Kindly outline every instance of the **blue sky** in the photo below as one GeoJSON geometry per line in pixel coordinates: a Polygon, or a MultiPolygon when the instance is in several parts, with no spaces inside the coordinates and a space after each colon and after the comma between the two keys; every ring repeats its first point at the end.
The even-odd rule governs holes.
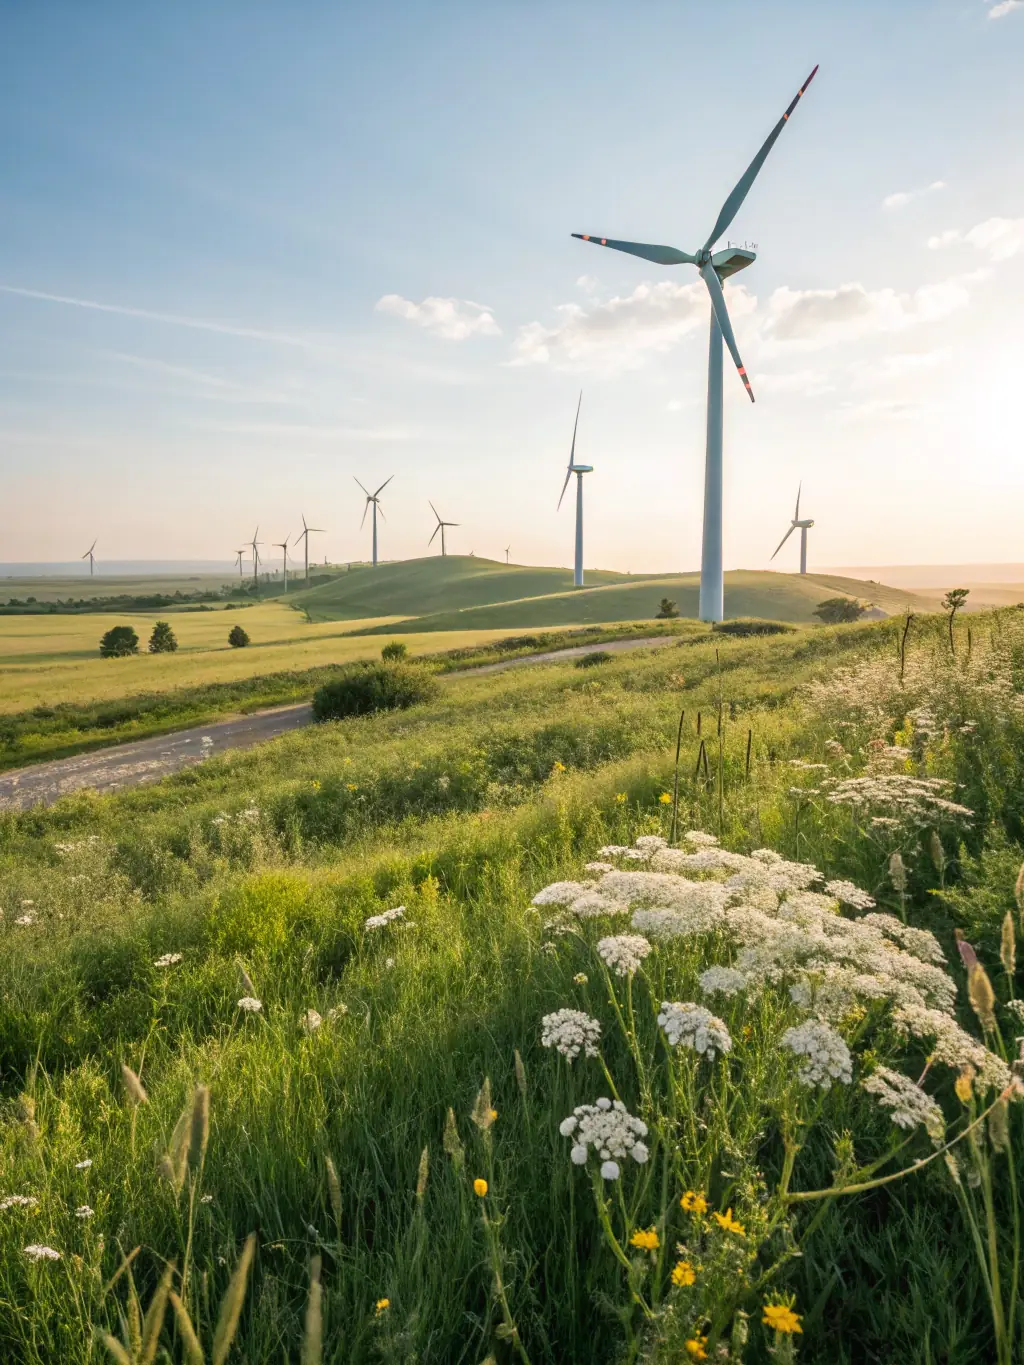
{"type": "MultiPolygon", "coordinates": [[[[369,553],[354,476],[374,487],[391,474],[380,541],[385,558],[425,554],[433,502],[453,522],[449,549],[529,562],[571,562],[572,507],[556,512],[578,391],[584,389],[578,455],[597,467],[587,481],[587,564],[637,570],[690,569],[699,563],[708,305],[692,267],[666,269],[570,239],[575,230],[698,248],[734,182],[816,61],[821,68],[729,232],[758,243],[758,260],[726,292],[757,403],[751,408],[731,367],[726,374],[726,565],[766,568],[802,478],[813,565],[1020,560],[1024,271],[1024,3],[1012,0],[861,0],[856,4],[330,4],[0,5],[0,559],[67,560],[93,540],[106,558],[226,558],[261,525],[261,539],[281,540],[307,519],[327,528],[318,551],[343,560],[369,553]]],[[[795,536],[773,567],[796,568],[795,536]]]]}

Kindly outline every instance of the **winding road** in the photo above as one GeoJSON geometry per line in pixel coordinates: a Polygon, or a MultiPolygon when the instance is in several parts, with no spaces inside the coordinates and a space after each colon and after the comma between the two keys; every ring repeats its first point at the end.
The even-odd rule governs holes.
{"type": "MultiPolygon", "coordinates": [[[[84,788],[104,795],[153,782],[228,750],[252,747],[313,723],[311,704],[304,703],[251,713],[157,737],[130,742],[55,761],[46,762],[0,774],[0,810],[25,810],[37,805],[47,806],[84,788]]],[[[579,646],[516,658],[449,673],[446,678],[462,678],[569,659],[603,650],[618,653],[642,647],[664,646],[673,643],[676,637],[664,636],[579,646]]]]}

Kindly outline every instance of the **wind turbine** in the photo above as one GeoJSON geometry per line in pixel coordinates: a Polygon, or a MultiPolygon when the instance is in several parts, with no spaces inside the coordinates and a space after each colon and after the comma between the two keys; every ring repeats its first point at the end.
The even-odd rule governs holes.
{"type": "Polygon", "coordinates": [[[302,517],[303,527],[303,531],[296,536],[296,541],[300,540],[304,540],[305,562],[305,579],[308,584],[309,576],[309,547],[308,536],[313,533],[323,533],[324,528],[311,528],[306,524],[304,514],[302,517]]]}
{"type": "Polygon", "coordinates": [[[723,478],[722,464],[723,336],[751,402],[755,398],[734,338],[720,281],[753,263],[756,257],[753,249],[728,246],[715,253],[713,247],[733,221],[767,157],[818,69],[816,65],[722,206],[711,233],[695,255],[667,246],[624,241],[586,234],[571,234],[577,238],[634,255],[660,265],[691,264],[697,266],[708,290],[712,306],[709,349],[705,486],[699,616],[703,621],[719,621],[723,618],[724,600],[722,542],[723,478]]]}
{"type": "Polygon", "coordinates": [[[790,526],[776,550],[770,558],[773,560],[794,530],[799,528],[801,532],[800,561],[800,574],[807,574],[807,530],[814,525],[813,519],[800,519],[799,508],[802,483],[798,486],[798,492],[795,510],[790,526]]]}
{"type": "Polygon", "coordinates": [[[286,542],[277,542],[272,544],[276,548],[282,548],[283,552],[283,591],[287,594],[288,586],[288,541],[286,537],[286,542]]]}
{"type": "Polygon", "coordinates": [[[582,394],[581,390],[577,411],[570,456],[565,480],[558,504],[559,509],[571,477],[575,472],[577,479],[575,553],[574,570],[574,586],[580,587],[584,585],[583,554],[583,474],[593,471],[593,467],[588,465],[576,465],[575,460],[575,445],[582,394]]]}
{"type": "Polygon", "coordinates": [[[235,551],[239,570],[240,580],[242,577],[243,572],[242,567],[243,558],[246,552],[247,547],[244,547],[235,551]]]}
{"type": "Polygon", "coordinates": [[[506,560],[506,565],[509,565],[509,560],[510,546],[505,548],[506,560]]]}
{"type": "Polygon", "coordinates": [[[93,544],[85,554],[80,558],[83,560],[88,559],[90,564],[90,576],[93,576],[94,572],[94,551],[97,540],[94,540],[93,544]]]}
{"type": "Polygon", "coordinates": [[[258,549],[258,545],[262,543],[257,541],[258,531],[258,525],[250,544],[253,553],[254,571],[254,586],[258,595],[258,570],[260,559],[258,549]]]}
{"type": "MultiPolygon", "coordinates": [[[[379,495],[394,476],[390,476],[372,495],[358,479],[355,480],[366,496],[363,517],[360,524],[361,529],[365,522],[366,513],[372,503],[373,515],[372,527],[373,531],[372,550],[372,563],[375,567],[378,562],[377,519],[379,504],[379,495]]],[[[383,513],[381,509],[381,517],[383,513]]]]}
{"type": "Polygon", "coordinates": [[[443,558],[446,554],[444,531],[446,527],[457,527],[459,523],[446,522],[441,518],[433,504],[428,500],[430,506],[437,520],[437,524],[431,537],[428,543],[428,547],[440,530],[441,536],[441,552],[443,558]]]}

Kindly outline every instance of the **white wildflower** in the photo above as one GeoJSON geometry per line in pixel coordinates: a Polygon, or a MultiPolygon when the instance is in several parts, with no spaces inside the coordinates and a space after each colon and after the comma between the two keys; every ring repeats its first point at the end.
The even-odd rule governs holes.
{"type": "Polygon", "coordinates": [[[574,975],[573,980],[575,984],[582,985],[588,984],[589,977],[584,972],[579,972],[574,975]]]}
{"type": "Polygon", "coordinates": [[[574,900],[569,907],[569,913],[577,918],[583,919],[600,917],[611,914],[628,914],[628,906],[615,898],[606,894],[601,887],[590,889],[574,900]]]}
{"type": "Polygon", "coordinates": [[[731,1050],[732,1041],[725,1023],[705,1008],[689,1001],[684,1003],[663,1001],[656,1022],[664,1030],[669,1046],[681,1045],[707,1057],[711,1061],[731,1050]]]}
{"type": "Polygon", "coordinates": [[[596,860],[586,863],[584,867],[585,871],[597,874],[601,874],[615,871],[615,865],[605,861],[596,860]]]}
{"type": "Polygon", "coordinates": [[[714,835],[706,832],[695,830],[689,830],[683,836],[683,841],[695,848],[712,847],[719,845],[719,839],[714,835]]]}
{"type": "Polygon", "coordinates": [[[878,1103],[889,1111],[893,1124],[908,1131],[919,1125],[924,1127],[935,1144],[941,1143],[945,1132],[945,1121],[940,1107],[922,1088],[909,1078],[884,1066],[879,1066],[862,1083],[863,1089],[877,1097],[878,1103]]]}
{"type": "Polygon", "coordinates": [[[946,959],[936,938],[931,932],[905,924],[894,916],[884,913],[872,913],[862,917],[858,922],[878,928],[886,937],[894,940],[914,956],[926,962],[945,965],[946,959]]]}
{"type": "Polygon", "coordinates": [[[89,1170],[93,1164],[93,1160],[90,1158],[86,1158],[75,1164],[75,1170],[89,1170]]]}
{"type": "Polygon", "coordinates": [[[6,1211],[12,1208],[17,1208],[34,1209],[38,1207],[39,1201],[35,1196],[17,1195],[10,1195],[0,1198],[0,1212],[6,1211]]]}
{"type": "Polygon", "coordinates": [[[640,1119],[630,1115],[621,1101],[611,1101],[602,1096],[594,1105],[585,1104],[575,1108],[572,1115],[562,1121],[558,1129],[563,1137],[572,1137],[573,1145],[570,1156],[574,1164],[583,1165],[592,1149],[602,1161],[601,1174],[607,1180],[617,1179],[621,1171],[618,1163],[628,1158],[639,1164],[645,1164],[649,1156],[648,1148],[642,1140],[647,1134],[647,1125],[640,1119]]]}
{"type": "Polygon", "coordinates": [[[651,952],[651,945],[648,940],[639,935],[626,934],[601,938],[596,946],[599,955],[610,970],[621,976],[631,975],[641,966],[643,959],[651,952]]]}
{"type": "Polygon", "coordinates": [[[635,841],[636,848],[646,853],[653,853],[668,847],[668,841],[660,835],[647,835],[638,837],[635,841]]]}
{"type": "Polygon", "coordinates": [[[24,1254],[32,1261],[37,1263],[44,1260],[57,1261],[61,1260],[61,1254],[53,1248],[45,1245],[37,1244],[30,1244],[24,1247],[24,1254]]]}
{"type": "Polygon", "coordinates": [[[562,881],[553,883],[544,888],[533,897],[531,904],[536,906],[557,905],[569,905],[578,898],[594,889],[590,884],[571,881],[562,881]]]}
{"type": "Polygon", "coordinates": [[[77,1207],[75,1211],[75,1216],[80,1220],[84,1221],[94,1217],[94,1211],[88,1204],[84,1204],[77,1207]]]}
{"type": "Polygon", "coordinates": [[[935,1039],[931,1052],[933,1060],[956,1069],[968,1064],[974,1067],[977,1073],[975,1084],[982,1093],[989,1088],[1003,1091],[1010,1082],[1011,1073],[1004,1062],[959,1026],[955,1019],[945,1012],[916,1005],[906,1005],[896,1009],[892,1017],[896,1029],[905,1036],[935,1039]]]}
{"type": "Polygon", "coordinates": [[[597,1056],[601,1033],[600,1022],[583,1012],[564,1008],[543,1017],[541,1042],[544,1047],[554,1048],[571,1062],[583,1052],[589,1057],[597,1056]]]}
{"type": "Polygon", "coordinates": [[[874,898],[853,883],[842,879],[836,879],[826,883],[824,888],[825,892],[851,908],[861,910],[870,910],[874,908],[876,903],[874,898]]]}
{"type": "Polygon", "coordinates": [[[183,957],[182,953],[166,953],[154,960],[154,967],[163,968],[171,966],[181,962],[183,957]]]}
{"type": "Polygon", "coordinates": [[[310,1007],[301,1017],[301,1025],[306,1032],[312,1033],[319,1029],[323,1021],[319,1012],[310,1007]]]}
{"type": "Polygon", "coordinates": [[[807,1086],[816,1086],[829,1090],[834,1079],[846,1084],[852,1080],[852,1059],[846,1043],[829,1025],[819,1020],[809,1020],[797,1026],[787,1029],[781,1038],[781,1046],[806,1059],[798,1070],[798,1081],[807,1086]]]}
{"type": "Polygon", "coordinates": [[[35,917],[32,913],[27,913],[18,917],[14,921],[14,923],[19,926],[29,926],[35,922],[35,917]]]}
{"type": "Polygon", "coordinates": [[[364,924],[364,930],[374,930],[388,925],[404,918],[405,906],[398,906],[376,915],[368,917],[364,924]]]}
{"type": "Polygon", "coordinates": [[[784,861],[781,856],[777,851],[766,848],[753,850],[749,857],[764,865],[769,867],[777,865],[784,861]]]}
{"type": "Polygon", "coordinates": [[[628,846],[614,845],[606,845],[597,850],[599,857],[605,858],[608,857],[620,857],[629,851],[628,846]]]}
{"type": "Polygon", "coordinates": [[[237,1007],[247,1013],[258,1013],[262,1011],[262,1002],[257,998],[250,996],[244,996],[237,1001],[237,1007]]]}
{"type": "Polygon", "coordinates": [[[204,1205],[212,1204],[213,1200],[213,1195],[208,1193],[202,1195],[200,1199],[200,1203],[204,1205]]]}
{"type": "Polygon", "coordinates": [[[700,987],[705,995],[719,993],[730,996],[746,988],[747,980],[743,973],[731,967],[715,965],[703,971],[699,978],[700,987]]]}

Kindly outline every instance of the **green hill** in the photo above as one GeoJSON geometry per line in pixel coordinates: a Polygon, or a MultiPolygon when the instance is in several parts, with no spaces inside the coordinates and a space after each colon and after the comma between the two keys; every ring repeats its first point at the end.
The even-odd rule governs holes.
{"type": "MultiPolygon", "coordinates": [[[[289,595],[289,604],[305,609],[312,621],[347,620],[386,616],[421,616],[540,597],[572,590],[572,573],[569,569],[507,565],[476,557],[448,555],[354,568],[325,584],[289,595]]],[[[654,581],[653,577],[604,571],[590,571],[587,580],[596,586],[654,581]]]]}

